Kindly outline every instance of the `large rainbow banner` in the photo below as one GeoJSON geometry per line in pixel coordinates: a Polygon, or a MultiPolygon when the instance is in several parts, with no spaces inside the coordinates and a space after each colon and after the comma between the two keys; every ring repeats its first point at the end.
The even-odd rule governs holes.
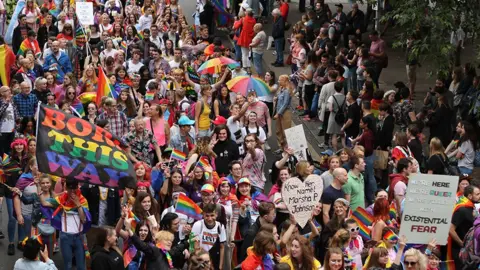
{"type": "Polygon", "coordinates": [[[130,175],[134,176],[134,168],[127,155],[123,149],[121,141],[109,132],[99,127],[77,117],[70,115],[58,110],[40,105],[37,126],[37,147],[36,152],[39,170],[44,173],[55,175],[62,177],[72,177],[82,182],[87,182],[91,184],[109,187],[117,187],[120,178],[130,175]]]}

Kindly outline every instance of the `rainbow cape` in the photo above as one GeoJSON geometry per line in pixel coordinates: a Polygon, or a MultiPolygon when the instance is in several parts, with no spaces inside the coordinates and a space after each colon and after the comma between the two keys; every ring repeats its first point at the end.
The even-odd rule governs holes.
{"type": "Polygon", "coordinates": [[[33,40],[33,42],[29,42],[31,41],[27,38],[21,43],[18,53],[17,51],[17,55],[24,55],[27,50],[30,49],[32,50],[36,58],[37,58],[41,55],[42,51],[41,51],[37,40],[33,40]]]}
{"type": "Polygon", "coordinates": [[[388,240],[393,241],[398,240],[398,236],[390,230],[382,237],[386,240],[388,240]]]}
{"type": "Polygon", "coordinates": [[[226,27],[231,23],[233,19],[233,15],[230,14],[226,9],[226,1],[224,0],[212,0],[211,2],[213,5],[215,10],[215,14],[216,26],[219,27],[226,27]]]}
{"type": "Polygon", "coordinates": [[[11,68],[14,64],[16,60],[16,57],[14,53],[11,49],[7,44],[2,44],[4,45],[0,45],[0,81],[2,85],[9,86],[10,84],[11,72],[11,68]]]}
{"type": "Polygon", "coordinates": [[[195,220],[200,220],[203,218],[202,215],[202,211],[199,206],[183,193],[180,193],[177,202],[175,209],[176,212],[184,214],[189,217],[193,218],[195,220]]]}
{"type": "MultiPolygon", "coordinates": [[[[454,258],[452,252],[453,241],[451,237],[449,235],[447,245],[447,253],[445,265],[444,267],[448,270],[456,270],[455,265],[454,258]]],[[[475,207],[472,201],[471,201],[467,198],[465,196],[461,196],[458,200],[454,208],[453,213],[453,214],[461,208],[465,207],[468,208],[474,209],[475,207]]]]}
{"type": "Polygon", "coordinates": [[[116,99],[118,95],[117,94],[115,90],[113,89],[109,80],[103,70],[103,68],[99,68],[99,73],[97,85],[96,102],[97,106],[100,106],[102,97],[104,96],[111,97],[115,99],[116,99]]]}
{"type": "Polygon", "coordinates": [[[370,240],[371,238],[371,229],[368,227],[371,226],[373,222],[373,217],[363,208],[359,207],[353,212],[352,217],[357,223],[360,228],[359,234],[365,239],[370,240]]]}
{"type": "Polygon", "coordinates": [[[131,263],[137,252],[137,250],[133,244],[131,244],[128,249],[124,252],[123,256],[124,266],[126,270],[127,268],[127,266],[131,263]]]}
{"type": "Polygon", "coordinates": [[[184,162],[186,160],[187,156],[186,154],[179,150],[175,149],[173,149],[171,155],[170,159],[177,160],[177,161],[184,162]]]}

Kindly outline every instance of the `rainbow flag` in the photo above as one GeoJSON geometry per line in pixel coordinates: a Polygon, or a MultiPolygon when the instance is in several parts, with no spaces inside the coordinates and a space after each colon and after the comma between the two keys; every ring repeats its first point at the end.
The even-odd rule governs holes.
{"type": "Polygon", "coordinates": [[[102,97],[105,96],[111,97],[115,99],[117,98],[117,94],[115,90],[113,89],[109,80],[105,74],[102,67],[99,68],[99,73],[97,85],[96,102],[97,106],[100,106],[102,97]]]}
{"type": "Polygon", "coordinates": [[[127,44],[125,40],[122,40],[120,44],[120,48],[125,52],[127,51],[127,44]]]}
{"type": "Polygon", "coordinates": [[[8,86],[10,85],[11,69],[11,68],[14,64],[16,60],[16,57],[14,53],[11,49],[7,44],[2,44],[4,45],[0,45],[0,81],[2,85],[8,86]]]}
{"type": "Polygon", "coordinates": [[[83,105],[77,97],[70,107],[74,113],[75,112],[79,117],[81,117],[85,116],[85,113],[83,105]]]}
{"type": "Polygon", "coordinates": [[[155,93],[154,91],[147,91],[145,95],[145,100],[150,101],[152,101],[154,99],[155,93]]]}
{"type": "Polygon", "coordinates": [[[81,94],[76,98],[83,104],[87,104],[91,102],[96,100],[97,93],[93,92],[85,92],[81,94]]]}
{"type": "Polygon", "coordinates": [[[137,252],[137,250],[133,244],[131,244],[128,249],[124,252],[123,256],[124,266],[126,270],[127,268],[127,266],[131,263],[137,252]]]}
{"type": "Polygon", "coordinates": [[[197,163],[198,166],[205,170],[206,168],[211,167],[209,162],[207,158],[203,156],[202,156],[197,163]]]}
{"type": "Polygon", "coordinates": [[[141,40],[144,40],[144,37],[142,31],[138,31],[137,33],[137,37],[141,40]]]}
{"type": "Polygon", "coordinates": [[[398,240],[398,236],[394,233],[392,233],[394,232],[390,230],[382,237],[386,240],[394,241],[398,240]]]}
{"type": "Polygon", "coordinates": [[[36,58],[37,58],[41,55],[42,51],[41,51],[37,40],[34,40],[33,43],[27,38],[21,43],[18,53],[17,51],[17,55],[24,55],[27,50],[30,49],[32,50],[36,58]]]}
{"type": "Polygon", "coordinates": [[[215,13],[216,26],[219,27],[226,27],[230,24],[233,19],[233,15],[230,14],[226,9],[226,4],[224,0],[212,0],[211,2],[213,5],[216,12],[215,13]]]}
{"type": "Polygon", "coordinates": [[[129,210],[128,218],[133,218],[132,223],[131,225],[133,226],[131,227],[135,229],[138,222],[139,224],[140,220],[135,214],[134,214],[132,210],[129,210]]]}
{"type": "Polygon", "coordinates": [[[177,202],[175,209],[176,212],[184,214],[189,217],[193,218],[195,220],[200,220],[203,218],[202,215],[202,211],[199,206],[183,193],[180,193],[177,202]]]}
{"type": "Polygon", "coordinates": [[[360,207],[359,207],[352,213],[352,218],[356,221],[360,228],[360,235],[365,239],[370,240],[371,238],[371,229],[368,227],[371,226],[373,222],[373,217],[364,209],[360,207]]]}
{"type": "Polygon", "coordinates": [[[170,159],[177,160],[177,161],[184,162],[186,159],[187,158],[186,154],[179,150],[173,149],[171,154],[170,159]]]}
{"type": "Polygon", "coordinates": [[[395,200],[394,199],[390,205],[389,212],[390,219],[396,219],[397,217],[397,213],[395,200]]]}

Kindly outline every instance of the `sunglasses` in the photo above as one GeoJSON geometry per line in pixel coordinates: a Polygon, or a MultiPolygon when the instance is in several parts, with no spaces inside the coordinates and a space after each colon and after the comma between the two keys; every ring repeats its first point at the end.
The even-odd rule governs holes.
{"type": "Polygon", "coordinates": [[[353,232],[357,232],[361,229],[358,227],[359,226],[355,227],[348,230],[353,233],[353,232]]]}
{"type": "Polygon", "coordinates": [[[330,260],[330,263],[335,264],[342,264],[342,260],[330,260]]]}
{"type": "Polygon", "coordinates": [[[418,263],[415,261],[404,261],[404,264],[408,266],[414,266],[418,263]]]}

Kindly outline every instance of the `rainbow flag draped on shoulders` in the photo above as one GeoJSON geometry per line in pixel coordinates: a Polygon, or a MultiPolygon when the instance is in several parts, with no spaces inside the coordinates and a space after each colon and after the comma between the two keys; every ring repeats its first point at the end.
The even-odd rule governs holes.
{"type": "Polygon", "coordinates": [[[13,66],[16,60],[16,58],[15,54],[10,47],[6,44],[2,44],[1,46],[0,44],[0,81],[2,85],[9,86],[10,82],[11,74],[11,66],[13,66]]]}
{"type": "Polygon", "coordinates": [[[23,55],[24,57],[25,52],[29,49],[31,49],[36,58],[39,58],[42,53],[42,51],[41,51],[37,40],[30,41],[27,37],[21,44],[18,53],[17,51],[17,55],[23,55]]]}
{"type": "Polygon", "coordinates": [[[98,107],[101,103],[101,100],[103,96],[111,97],[115,99],[119,96],[118,95],[111,85],[110,81],[106,75],[103,70],[103,68],[99,68],[99,72],[97,84],[97,85],[96,103],[98,107]]]}
{"type": "MultiPolygon", "coordinates": [[[[446,261],[444,267],[445,268],[449,270],[456,270],[455,263],[452,250],[453,246],[453,241],[451,237],[449,235],[447,245],[447,252],[446,261]]],[[[455,212],[462,208],[468,208],[472,209],[473,212],[475,208],[475,206],[471,200],[464,196],[460,196],[462,197],[459,197],[453,211],[454,216],[455,212]]]]}

